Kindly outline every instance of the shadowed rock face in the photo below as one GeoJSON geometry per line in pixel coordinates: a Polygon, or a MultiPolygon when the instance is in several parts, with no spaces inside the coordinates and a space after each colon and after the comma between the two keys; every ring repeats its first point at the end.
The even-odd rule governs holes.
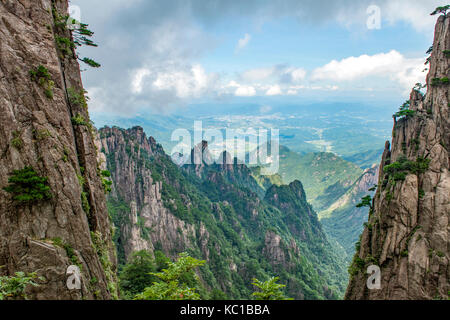
{"type": "Polygon", "coordinates": [[[32,299],[109,299],[117,294],[115,287],[115,251],[112,245],[110,227],[104,192],[97,168],[97,152],[89,125],[73,125],[71,118],[79,115],[90,122],[86,107],[69,99],[69,92],[83,92],[79,68],[73,52],[65,55],[55,46],[55,36],[70,37],[69,31],[55,29],[52,7],[62,15],[67,15],[67,1],[34,0],[0,1],[0,267],[0,275],[12,275],[18,271],[35,272],[44,278],[38,287],[31,288],[28,297],[32,299]],[[40,176],[47,177],[52,195],[52,199],[27,205],[19,205],[13,201],[11,195],[3,190],[13,170],[22,169],[30,165],[40,176]],[[29,72],[36,69],[40,64],[46,67],[54,84],[53,97],[46,95],[43,86],[32,80],[29,72]],[[69,291],[66,285],[66,269],[75,262],[81,266],[81,290],[69,291]],[[82,191],[85,197],[83,210],[82,191]],[[80,181],[85,180],[84,186],[80,186],[80,181]]]}
{"type": "Polygon", "coordinates": [[[360,250],[356,253],[355,260],[359,261],[360,267],[351,278],[346,294],[346,299],[447,299],[449,290],[449,225],[450,205],[449,148],[450,144],[449,101],[449,84],[432,85],[433,79],[449,77],[449,60],[444,51],[450,49],[450,16],[442,16],[437,21],[430,69],[427,79],[428,90],[425,97],[417,91],[412,92],[410,100],[411,109],[415,111],[415,115],[401,119],[394,125],[392,147],[388,141],[381,162],[379,185],[373,203],[373,211],[369,216],[368,226],[362,234],[360,250]],[[417,161],[419,156],[430,162],[421,172],[408,172],[404,180],[393,181],[383,170],[386,166],[399,160],[404,155],[410,161],[417,161]],[[381,288],[377,290],[368,290],[366,284],[367,276],[366,269],[371,263],[381,267],[381,288]]]}

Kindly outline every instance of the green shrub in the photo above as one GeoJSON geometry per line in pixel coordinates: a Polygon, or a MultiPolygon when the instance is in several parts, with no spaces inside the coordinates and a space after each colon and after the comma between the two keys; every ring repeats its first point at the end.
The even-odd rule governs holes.
{"type": "Polygon", "coordinates": [[[81,61],[94,68],[98,68],[102,65],[93,60],[89,58],[85,57],[86,58],[81,59],[81,61]]]}
{"type": "Polygon", "coordinates": [[[85,96],[86,92],[83,88],[79,92],[72,88],[68,88],[67,90],[69,102],[72,106],[79,106],[85,108],[83,109],[87,109],[87,102],[88,98],[85,96]]]}
{"type": "Polygon", "coordinates": [[[55,38],[55,39],[57,46],[61,53],[63,57],[69,57],[73,56],[73,50],[75,47],[75,45],[69,38],[65,37],[61,37],[56,35],[55,38]]]}
{"type": "MultiPolygon", "coordinates": [[[[73,36],[73,41],[66,37],[55,36],[55,40],[60,51],[63,57],[69,56],[72,57],[75,49],[84,45],[96,47],[99,46],[90,39],[95,33],[88,29],[88,24],[86,24],[79,22],[67,15],[60,15],[57,10],[57,8],[53,5],[52,11],[54,22],[55,27],[57,32],[61,34],[65,34],[68,30],[67,25],[67,21],[71,20],[70,21],[72,25],[78,25],[78,28],[71,28],[72,38],[73,36]]],[[[76,54],[76,58],[92,67],[98,68],[101,65],[89,58],[85,58],[81,59],[76,54]]]]}
{"type": "Polygon", "coordinates": [[[204,265],[205,261],[198,260],[189,256],[187,253],[182,253],[176,262],[168,262],[168,267],[160,272],[158,273],[149,273],[158,278],[160,282],[154,282],[152,286],[148,287],[141,293],[136,296],[136,300],[200,300],[200,295],[196,292],[197,288],[198,278],[193,272],[196,268],[204,265]],[[190,287],[181,281],[184,275],[191,274],[195,283],[194,287],[190,287]]]}
{"type": "Polygon", "coordinates": [[[422,199],[425,195],[425,193],[423,189],[419,189],[419,195],[418,193],[419,199],[422,199]]]}
{"type": "Polygon", "coordinates": [[[417,158],[416,162],[408,160],[405,156],[401,156],[397,161],[389,165],[385,166],[383,170],[385,174],[387,174],[390,182],[394,181],[403,181],[409,173],[418,174],[424,173],[428,168],[431,160],[420,157],[417,158]]]}
{"type": "Polygon", "coordinates": [[[361,202],[356,205],[357,208],[368,207],[371,209],[372,209],[372,198],[369,194],[361,199],[361,202]]]}
{"type": "Polygon", "coordinates": [[[279,279],[278,277],[273,277],[268,280],[264,282],[254,278],[252,284],[260,290],[252,293],[256,300],[293,300],[290,298],[286,297],[281,290],[287,286],[276,283],[279,279]]]}
{"type": "Polygon", "coordinates": [[[129,261],[124,267],[120,273],[119,280],[121,291],[125,298],[131,298],[144,291],[146,287],[150,287],[158,278],[150,274],[157,271],[154,260],[149,252],[142,250],[143,251],[134,252],[129,261]]]}
{"type": "Polygon", "coordinates": [[[25,291],[28,286],[40,286],[33,281],[36,279],[43,279],[42,277],[38,278],[36,273],[32,273],[26,274],[23,272],[16,272],[15,275],[10,277],[6,276],[0,276],[0,300],[10,299],[13,300],[18,300],[27,299],[25,291]]]}
{"type": "Polygon", "coordinates": [[[16,131],[13,131],[12,133],[13,135],[13,139],[11,141],[11,145],[17,149],[20,150],[23,146],[23,141],[21,137],[20,136],[20,132],[16,131]]]}
{"type": "Polygon", "coordinates": [[[396,113],[394,115],[395,118],[399,117],[403,117],[414,116],[416,112],[414,110],[410,110],[410,101],[408,100],[401,106],[400,107],[399,111],[396,113]]]}
{"type": "Polygon", "coordinates": [[[450,10],[450,5],[445,5],[447,6],[441,6],[436,8],[430,15],[432,15],[441,14],[446,15],[448,10],[450,10]]]}
{"type": "Polygon", "coordinates": [[[435,86],[446,85],[450,84],[450,79],[448,77],[444,77],[442,78],[433,78],[431,82],[431,86],[435,86]]]}
{"type": "Polygon", "coordinates": [[[38,201],[51,199],[52,195],[50,191],[50,187],[48,185],[48,177],[41,177],[35,172],[33,168],[29,167],[25,167],[24,169],[18,170],[14,170],[12,176],[8,179],[9,185],[3,189],[13,195],[13,200],[19,203],[23,204],[32,203],[38,201]]]}
{"type": "Polygon", "coordinates": [[[72,117],[72,124],[75,125],[79,125],[77,126],[83,125],[87,125],[87,123],[85,119],[82,115],[78,113],[75,117],[72,117]]]}
{"type": "Polygon", "coordinates": [[[44,88],[44,92],[48,99],[53,99],[53,94],[54,82],[52,81],[50,73],[49,73],[47,68],[41,65],[39,65],[36,69],[32,70],[29,71],[31,79],[37,83],[42,87],[44,88]]]}
{"type": "Polygon", "coordinates": [[[106,179],[111,177],[111,173],[107,170],[103,170],[102,172],[101,170],[101,175],[102,185],[104,189],[105,193],[107,193],[111,192],[112,189],[111,188],[112,182],[113,181],[106,179]]]}
{"type": "Polygon", "coordinates": [[[82,265],[77,256],[72,246],[66,243],[60,238],[53,238],[52,240],[53,244],[60,247],[65,249],[67,257],[68,257],[72,264],[76,265],[81,269],[82,269],[82,265]]]}
{"type": "Polygon", "coordinates": [[[96,231],[97,232],[91,232],[91,238],[94,250],[95,250],[104,270],[107,281],[108,282],[107,287],[114,300],[118,299],[117,285],[117,281],[116,274],[113,270],[113,266],[111,262],[111,258],[109,252],[110,248],[100,232],[96,231]]]}

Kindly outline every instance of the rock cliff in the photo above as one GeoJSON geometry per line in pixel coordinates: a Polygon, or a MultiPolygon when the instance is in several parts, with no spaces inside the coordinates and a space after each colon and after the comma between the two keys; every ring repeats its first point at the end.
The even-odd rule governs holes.
{"type": "Polygon", "coordinates": [[[155,246],[166,253],[173,253],[181,252],[192,246],[191,239],[201,237],[201,233],[197,235],[193,226],[178,218],[165,206],[162,197],[162,181],[155,171],[150,167],[150,159],[154,164],[157,158],[168,159],[161,146],[151,137],[147,138],[141,127],[135,127],[129,130],[124,130],[116,127],[110,128],[106,127],[101,129],[99,134],[100,148],[106,159],[105,165],[110,170],[113,183],[110,198],[110,207],[118,207],[117,203],[122,203],[122,207],[126,208],[125,212],[118,210],[116,222],[118,228],[117,241],[124,249],[123,253],[118,250],[123,263],[134,251],[145,250],[153,252],[155,246]]]}
{"type": "Polygon", "coordinates": [[[38,286],[30,289],[28,296],[33,299],[108,299],[117,296],[115,273],[116,260],[105,197],[96,159],[97,151],[95,146],[78,65],[73,47],[63,47],[64,39],[70,43],[73,39],[71,33],[58,19],[67,15],[67,1],[33,0],[1,0],[0,5],[0,188],[0,275],[12,275],[17,271],[34,272],[43,277],[38,286]],[[22,170],[30,166],[35,174],[47,180],[50,195],[46,200],[23,202],[14,200],[14,194],[3,189],[7,186],[14,170],[22,170]],[[81,290],[69,290],[66,285],[66,271],[69,265],[77,264],[81,270],[81,290]]]}
{"type": "Polygon", "coordinates": [[[448,79],[450,72],[450,15],[443,16],[437,20],[429,73],[427,77],[427,92],[424,97],[416,88],[411,94],[409,105],[409,114],[403,116],[394,124],[392,144],[387,142],[382,158],[378,188],[375,194],[368,223],[364,231],[350,270],[352,275],[346,294],[346,299],[447,299],[449,291],[449,228],[450,204],[449,200],[450,190],[449,161],[450,132],[449,111],[450,100],[448,79]],[[366,283],[367,278],[366,269],[371,264],[380,266],[381,272],[381,289],[368,289],[366,283]]]}

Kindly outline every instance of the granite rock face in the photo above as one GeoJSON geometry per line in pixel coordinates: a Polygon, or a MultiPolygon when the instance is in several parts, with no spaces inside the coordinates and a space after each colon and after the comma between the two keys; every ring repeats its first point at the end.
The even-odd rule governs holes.
{"type": "Polygon", "coordinates": [[[378,188],[373,203],[373,209],[361,238],[360,247],[354,259],[353,273],[346,294],[346,299],[447,299],[449,290],[449,228],[450,204],[449,200],[450,192],[449,157],[450,135],[449,108],[450,97],[448,84],[437,79],[449,78],[450,69],[450,59],[446,53],[450,48],[450,16],[440,16],[437,22],[429,73],[427,77],[427,93],[424,97],[417,89],[410,94],[410,109],[415,111],[414,116],[407,116],[395,121],[392,144],[387,142],[382,158],[378,188]],[[369,264],[378,265],[381,270],[381,288],[369,290],[366,284],[367,278],[366,269],[369,264]],[[383,169],[389,165],[398,164],[402,162],[412,164],[412,169],[404,171],[396,177],[383,169]],[[413,169],[422,163],[421,170],[413,169]]]}
{"type": "Polygon", "coordinates": [[[63,53],[54,41],[56,37],[71,39],[70,31],[55,28],[54,14],[67,15],[67,1],[33,0],[1,0],[0,5],[0,267],[0,275],[12,275],[18,271],[35,272],[44,278],[38,287],[31,288],[28,297],[32,299],[109,299],[117,295],[115,287],[115,250],[112,244],[110,223],[106,207],[105,195],[98,172],[97,155],[91,127],[87,125],[73,125],[72,118],[78,115],[90,121],[86,106],[71,99],[69,92],[83,92],[79,68],[74,51],[63,53]],[[3,190],[13,170],[22,169],[30,165],[41,177],[47,177],[52,195],[52,199],[23,205],[14,202],[11,195],[3,190]],[[54,85],[51,94],[45,91],[45,87],[32,79],[29,72],[41,65],[47,68],[54,85]],[[81,290],[69,290],[66,285],[66,269],[76,262],[81,268],[81,290]]]}
{"type": "MultiPolygon", "coordinates": [[[[154,179],[154,172],[145,164],[143,159],[161,156],[165,153],[161,146],[157,144],[152,137],[147,138],[142,128],[138,127],[126,130],[115,127],[111,128],[106,127],[101,129],[98,138],[100,149],[104,155],[108,169],[111,171],[113,186],[110,198],[116,200],[121,199],[129,208],[127,215],[119,225],[119,240],[124,249],[124,257],[126,261],[133,252],[141,250],[154,251],[154,244],[158,244],[159,249],[166,253],[181,252],[192,246],[191,239],[206,237],[207,230],[196,232],[195,227],[176,217],[164,205],[162,197],[162,182],[154,179]]],[[[121,215],[126,214],[121,211],[121,215]]]]}

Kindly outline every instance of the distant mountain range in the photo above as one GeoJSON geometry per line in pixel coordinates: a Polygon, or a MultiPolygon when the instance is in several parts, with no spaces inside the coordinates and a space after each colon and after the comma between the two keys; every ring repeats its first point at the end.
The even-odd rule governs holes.
{"type": "MultiPolygon", "coordinates": [[[[347,280],[345,253],[334,241],[329,241],[315,212],[307,200],[302,184],[298,180],[283,186],[278,176],[258,177],[258,169],[235,163],[224,165],[203,163],[178,167],[153,138],[147,138],[142,128],[138,127],[127,130],[117,128],[104,128],[99,131],[98,144],[103,156],[103,168],[111,171],[112,191],[108,200],[109,210],[117,230],[114,238],[118,251],[119,261],[122,265],[132,252],[145,249],[152,252],[159,250],[172,257],[183,250],[198,258],[207,260],[207,268],[202,268],[203,298],[210,298],[219,293],[233,299],[248,299],[252,290],[251,283],[253,277],[279,276],[282,283],[287,284],[287,295],[299,299],[335,299],[342,296],[347,280]]],[[[196,148],[207,149],[206,143],[196,148]]]]}

